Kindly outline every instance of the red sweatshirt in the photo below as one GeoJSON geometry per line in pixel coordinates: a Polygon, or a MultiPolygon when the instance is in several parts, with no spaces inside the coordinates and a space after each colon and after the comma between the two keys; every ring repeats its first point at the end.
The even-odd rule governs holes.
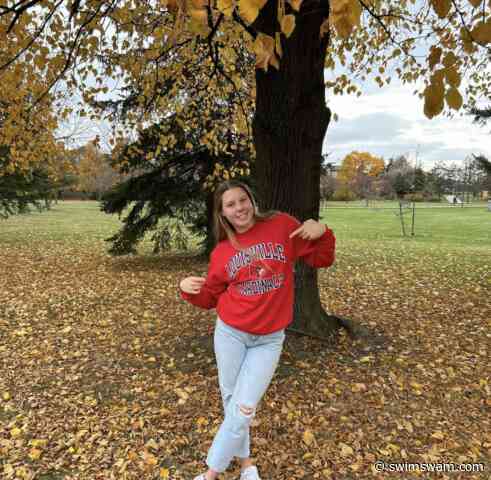
{"type": "Polygon", "coordinates": [[[196,306],[207,309],[216,308],[219,317],[226,323],[242,331],[256,335],[262,335],[274,332],[287,327],[292,322],[294,295],[294,277],[293,270],[294,262],[300,258],[313,267],[328,267],[334,262],[335,252],[335,238],[330,228],[317,240],[309,241],[296,236],[290,239],[289,235],[301,225],[295,218],[283,213],[279,213],[264,221],[257,221],[250,229],[243,233],[236,233],[237,240],[242,250],[235,249],[228,239],[219,242],[211,254],[206,281],[198,294],[189,294],[181,291],[182,298],[196,306]]]}

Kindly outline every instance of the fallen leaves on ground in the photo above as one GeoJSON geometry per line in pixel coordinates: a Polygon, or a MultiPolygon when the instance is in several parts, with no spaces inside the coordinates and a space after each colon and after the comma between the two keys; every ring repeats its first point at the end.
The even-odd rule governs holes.
{"type": "MultiPolygon", "coordinates": [[[[223,418],[212,345],[213,313],[198,310],[178,299],[177,284],[185,274],[203,274],[207,264],[186,256],[112,258],[103,253],[102,244],[73,246],[58,241],[28,246],[5,245],[0,258],[0,475],[1,479],[191,479],[203,470],[206,452],[223,418]]],[[[321,299],[328,310],[356,320],[384,339],[375,346],[352,340],[341,332],[331,345],[289,333],[278,370],[252,424],[253,452],[264,479],[358,479],[383,477],[371,467],[376,460],[391,462],[486,462],[489,470],[491,392],[489,358],[489,258],[473,263],[451,254],[357,251],[354,244],[339,253],[336,267],[320,273],[321,299]]],[[[238,478],[237,466],[222,478],[238,478]]],[[[463,478],[448,473],[438,478],[463,478]]],[[[465,474],[465,478],[484,478],[477,474],[465,474]]],[[[423,478],[409,472],[403,478],[423,478]]]]}

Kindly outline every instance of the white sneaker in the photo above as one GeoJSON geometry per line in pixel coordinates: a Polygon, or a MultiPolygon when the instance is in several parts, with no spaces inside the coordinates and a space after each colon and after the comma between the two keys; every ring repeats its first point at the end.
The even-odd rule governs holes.
{"type": "Polygon", "coordinates": [[[200,475],[194,478],[194,480],[206,480],[206,475],[204,474],[200,474],[200,475]]]}
{"type": "Polygon", "coordinates": [[[241,472],[240,480],[261,480],[259,476],[258,471],[256,466],[250,466],[241,472]]]}

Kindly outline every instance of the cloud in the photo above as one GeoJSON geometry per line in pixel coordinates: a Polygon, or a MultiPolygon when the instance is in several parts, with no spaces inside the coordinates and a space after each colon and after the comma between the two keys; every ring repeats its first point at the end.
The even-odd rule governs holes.
{"type": "Polygon", "coordinates": [[[360,97],[348,96],[329,96],[328,106],[339,116],[339,122],[331,122],[324,141],[324,153],[330,152],[332,161],[341,161],[344,156],[354,150],[365,151],[388,158],[404,154],[424,167],[429,169],[438,161],[461,163],[473,153],[480,153],[491,158],[491,126],[481,127],[472,123],[472,116],[457,114],[452,117],[442,116],[430,120],[425,117],[423,111],[423,102],[418,96],[412,95],[415,87],[399,84],[372,91],[360,97]]]}
{"type": "Polygon", "coordinates": [[[332,123],[328,132],[328,141],[333,136],[336,142],[343,143],[356,143],[371,142],[375,137],[379,143],[384,141],[388,142],[394,137],[400,136],[405,129],[411,127],[411,122],[391,113],[375,113],[363,114],[350,120],[335,122],[332,123]]]}

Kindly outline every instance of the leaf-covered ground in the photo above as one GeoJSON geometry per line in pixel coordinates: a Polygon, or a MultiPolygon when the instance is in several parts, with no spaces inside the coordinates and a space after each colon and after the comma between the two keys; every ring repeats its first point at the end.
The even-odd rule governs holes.
{"type": "MultiPolygon", "coordinates": [[[[222,417],[212,344],[213,312],[200,311],[180,301],[176,285],[185,274],[206,272],[206,263],[181,255],[111,258],[103,251],[106,247],[95,233],[85,238],[68,234],[63,238],[43,238],[34,231],[17,242],[0,243],[0,479],[191,479],[203,470],[206,453],[222,417]]],[[[490,283],[491,247],[443,248],[397,242],[376,243],[338,238],[337,266],[320,274],[322,300],[327,309],[360,322],[374,333],[378,343],[355,342],[342,333],[330,344],[290,334],[287,338],[280,366],[253,423],[253,452],[264,480],[399,478],[489,478],[491,470],[490,283]],[[376,473],[374,461],[394,462],[423,462],[484,463],[485,473],[376,473]]],[[[237,465],[220,478],[238,479],[237,465]]]]}

